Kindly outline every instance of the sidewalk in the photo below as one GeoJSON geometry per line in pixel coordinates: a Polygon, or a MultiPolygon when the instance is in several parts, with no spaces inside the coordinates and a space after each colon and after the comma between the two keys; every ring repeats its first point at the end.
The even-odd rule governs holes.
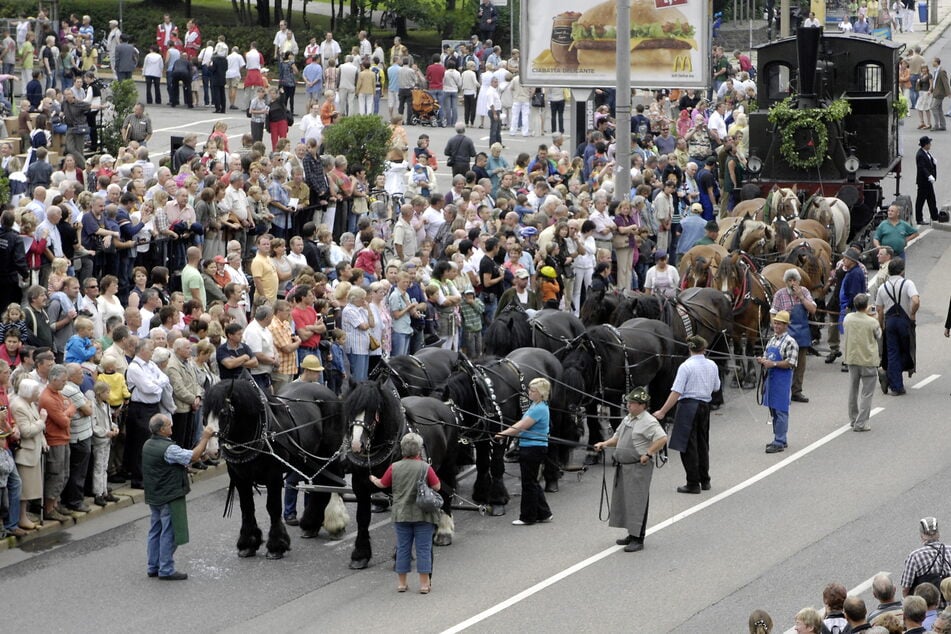
{"type": "MultiPolygon", "coordinates": [[[[44,538],[73,526],[136,504],[144,504],[144,491],[123,486],[112,491],[113,495],[119,498],[119,502],[111,503],[104,507],[94,505],[91,498],[85,498],[86,503],[92,508],[88,513],[74,513],[72,520],[65,522],[54,521],[47,519],[43,525],[37,530],[30,531],[27,535],[21,538],[10,536],[0,540],[0,553],[44,538]]],[[[194,472],[191,479],[193,483],[213,478],[227,473],[226,463],[222,461],[217,467],[210,467],[206,470],[194,472]]]]}

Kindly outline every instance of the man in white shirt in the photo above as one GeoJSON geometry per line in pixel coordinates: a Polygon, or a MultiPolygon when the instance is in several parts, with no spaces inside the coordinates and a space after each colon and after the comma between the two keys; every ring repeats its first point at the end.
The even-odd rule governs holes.
{"type": "Polygon", "coordinates": [[[206,106],[210,105],[210,89],[212,69],[212,63],[215,49],[214,42],[210,41],[200,52],[197,58],[197,63],[201,66],[201,71],[204,105],[206,106]]]}
{"type": "Polygon", "coordinates": [[[127,417],[127,435],[125,449],[125,467],[131,474],[131,488],[142,488],[142,447],[149,436],[147,424],[150,417],[159,412],[160,404],[166,386],[170,386],[169,379],[152,360],[154,344],[150,339],[140,339],[136,346],[136,356],[129,365],[126,375],[127,384],[132,394],[127,417]]]}
{"type": "Polygon", "coordinates": [[[286,21],[282,20],[279,23],[279,29],[275,35],[273,42],[274,50],[274,59],[277,60],[281,59],[282,50],[284,45],[287,40],[287,26],[286,21]]]}
{"type": "Polygon", "coordinates": [[[258,361],[258,365],[250,370],[253,380],[266,392],[270,392],[271,384],[271,373],[276,360],[276,351],[272,335],[268,327],[273,319],[273,310],[270,306],[265,304],[255,309],[254,320],[249,323],[243,334],[242,341],[251,349],[258,361]]]}
{"type": "Polygon", "coordinates": [[[435,195],[430,198],[430,205],[426,207],[421,216],[425,229],[426,237],[430,240],[434,240],[442,227],[447,222],[442,211],[445,205],[444,198],[440,195],[435,195]]]}
{"type": "Polygon", "coordinates": [[[367,31],[360,31],[358,34],[359,53],[362,59],[372,56],[372,46],[367,36],[367,31]]]}
{"type": "Polygon", "coordinates": [[[338,90],[339,106],[344,116],[357,114],[356,82],[360,69],[354,61],[352,56],[348,55],[345,62],[338,67],[338,90]]]}
{"type": "Polygon", "coordinates": [[[727,136],[727,129],[724,118],[725,104],[722,100],[716,104],[714,111],[710,114],[708,122],[708,130],[711,138],[715,145],[721,145],[727,136]]]}
{"type": "Polygon", "coordinates": [[[229,91],[229,98],[230,104],[229,109],[236,110],[240,109],[236,106],[237,92],[241,77],[241,68],[246,66],[245,58],[240,54],[238,47],[234,46],[226,58],[227,63],[226,78],[226,85],[229,91]]]}
{"type": "Polygon", "coordinates": [[[33,192],[32,201],[25,207],[25,211],[29,211],[33,213],[38,223],[42,223],[46,217],[46,204],[47,192],[46,188],[42,186],[37,186],[33,192]]]}
{"type": "Polygon", "coordinates": [[[334,40],[332,32],[327,32],[325,35],[325,39],[320,45],[320,52],[322,64],[325,65],[331,60],[336,60],[341,53],[341,48],[338,42],[334,40]]]}
{"type": "Polygon", "coordinates": [[[156,312],[162,307],[161,299],[157,290],[153,288],[147,288],[142,294],[141,300],[142,304],[139,309],[141,320],[141,324],[135,334],[141,338],[147,338],[151,327],[151,321],[156,312]]]}

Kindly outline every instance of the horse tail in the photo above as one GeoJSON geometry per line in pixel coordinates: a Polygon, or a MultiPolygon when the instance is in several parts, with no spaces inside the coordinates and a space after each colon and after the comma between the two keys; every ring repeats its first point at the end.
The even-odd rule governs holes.
{"type": "Polygon", "coordinates": [[[229,483],[228,493],[227,493],[223,515],[222,517],[231,517],[232,512],[233,510],[236,487],[232,478],[229,483]]]}

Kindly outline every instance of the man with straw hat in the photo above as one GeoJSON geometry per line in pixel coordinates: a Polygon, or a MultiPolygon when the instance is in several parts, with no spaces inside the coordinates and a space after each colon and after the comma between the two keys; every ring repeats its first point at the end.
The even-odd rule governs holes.
{"type": "Polygon", "coordinates": [[[794,369],[798,361],[799,347],[795,340],[788,332],[791,314],[784,310],[776,313],[772,318],[773,335],[766,346],[764,356],[756,359],[766,370],[766,377],[764,383],[762,404],[769,409],[774,431],[774,440],[766,445],[765,451],[770,454],[783,452],[787,446],[788,414],[791,397],[791,389],[794,369]]]}

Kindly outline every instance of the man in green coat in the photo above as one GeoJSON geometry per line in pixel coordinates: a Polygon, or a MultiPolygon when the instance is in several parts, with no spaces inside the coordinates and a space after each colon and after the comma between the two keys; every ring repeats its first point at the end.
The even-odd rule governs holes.
{"type": "Polygon", "coordinates": [[[173,556],[177,546],[188,543],[188,529],[185,497],[190,488],[186,467],[200,459],[214,431],[211,427],[205,427],[198,445],[192,450],[182,449],[171,440],[173,424],[171,418],[163,414],[156,414],[149,420],[149,429],[152,436],[145,444],[142,451],[142,465],[145,500],[151,509],[151,523],[148,538],[148,576],[166,580],[183,580],[188,578],[186,573],[175,571],[173,556]]]}

